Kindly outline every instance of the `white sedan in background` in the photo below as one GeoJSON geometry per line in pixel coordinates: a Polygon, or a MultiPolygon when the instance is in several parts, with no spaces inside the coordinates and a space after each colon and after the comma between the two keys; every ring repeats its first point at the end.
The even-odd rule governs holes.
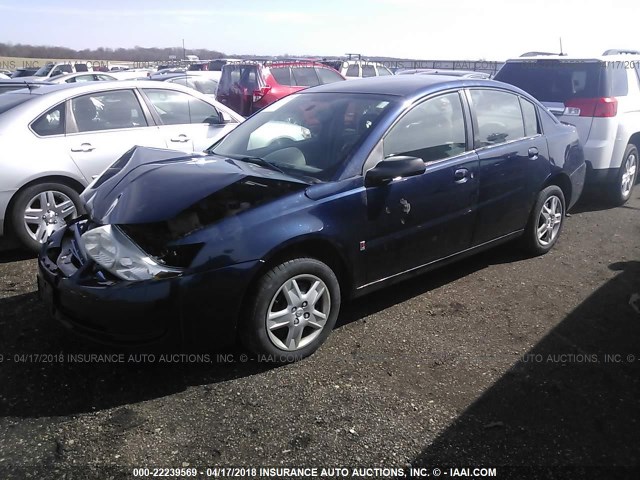
{"type": "Polygon", "coordinates": [[[50,234],[81,212],[79,193],[107,167],[134,146],[168,148],[186,152],[203,151],[242,122],[243,117],[205,95],[189,88],[164,82],[140,81],[109,82],[93,81],[58,85],[43,85],[38,88],[13,90],[0,96],[0,235],[11,233],[27,248],[37,250],[50,234]]]}
{"type": "Polygon", "coordinates": [[[113,81],[118,79],[112,75],[100,72],[79,72],[58,76],[47,81],[50,83],[58,84],[69,83],[76,83],[96,81],[113,81]]]}

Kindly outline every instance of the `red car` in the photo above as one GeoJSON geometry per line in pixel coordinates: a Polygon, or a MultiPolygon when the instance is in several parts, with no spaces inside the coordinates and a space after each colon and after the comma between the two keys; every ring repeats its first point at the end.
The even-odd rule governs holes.
{"type": "Polygon", "coordinates": [[[332,68],[318,62],[308,61],[243,61],[225,64],[222,68],[221,77],[216,94],[216,99],[223,104],[244,116],[248,116],[283,97],[308,87],[346,80],[341,74],[332,68]]]}

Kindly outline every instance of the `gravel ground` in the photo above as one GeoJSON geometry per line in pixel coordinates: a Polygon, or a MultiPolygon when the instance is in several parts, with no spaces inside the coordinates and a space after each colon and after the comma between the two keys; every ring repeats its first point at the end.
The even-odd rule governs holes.
{"type": "Polygon", "coordinates": [[[632,302],[640,292],[640,198],[638,192],[626,206],[607,210],[588,200],[575,208],[554,251],[544,257],[526,258],[510,244],[358,300],[346,306],[330,339],[313,357],[279,368],[255,361],[240,361],[242,351],[230,352],[225,363],[214,353],[198,362],[161,363],[159,358],[131,358],[129,354],[92,345],[73,337],[48,317],[36,296],[36,262],[31,256],[12,249],[0,255],[0,478],[106,478],[131,478],[132,467],[273,466],[368,467],[437,466],[638,466],[640,462],[640,301],[632,302]],[[90,353],[124,356],[124,363],[110,363],[103,357],[87,363],[90,353]]]}

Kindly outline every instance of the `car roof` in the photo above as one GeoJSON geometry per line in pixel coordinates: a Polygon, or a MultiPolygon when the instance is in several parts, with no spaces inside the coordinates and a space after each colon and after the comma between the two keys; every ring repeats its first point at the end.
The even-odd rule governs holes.
{"type": "Polygon", "coordinates": [[[162,82],[146,80],[123,80],[73,83],[53,84],[43,85],[29,91],[25,88],[11,91],[1,94],[4,95],[30,95],[35,100],[39,99],[45,102],[53,104],[67,99],[73,96],[112,90],[139,88],[148,88],[174,90],[198,96],[202,94],[188,87],[173,83],[162,82]]]}
{"type": "MultiPolygon", "coordinates": [[[[74,90],[74,93],[81,94],[114,89],[147,87],[158,88],[158,82],[147,80],[117,80],[115,81],[87,82],[75,83],[53,84],[46,84],[42,83],[38,89],[31,91],[33,95],[61,94],[64,97],[69,90],[74,90]]],[[[176,87],[170,84],[167,84],[160,88],[167,88],[183,90],[185,88],[176,87]]]]}
{"type": "Polygon", "coordinates": [[[586,56],[573,56],[554,54],[548,55],[536,55],[513,58],[507,60],[507,63],[533,63],[539,60],[547,60],[545,61],[553,60],[566,63],[583,62],[619,61],[640,60],[640,55],[630,54],[625,54],[586,56]]]}
{"type": "Polygon", "coordinates": [[[258,65],[267,68],[273,67],[296,66],[317,66],[323,68],[332,68],[318,61],[308,60],[244,60],[240,61],[234,61],[223,64],[222,69],[240,65],[258,65]]]}
{"type": "Polygon", "coordinates": [[[326,92],[327,93],[353,93],[391,95],[411,99],[448,88],[483,87],[496,87],[513,91],[519,93],[524,93],[519,89],[510,85],[492,80],[477,79],[440,75],[395,75],[389,76],[362,78],[356,81],[338,82],[309,88],[300,92],[301,94],[326,92]]]}

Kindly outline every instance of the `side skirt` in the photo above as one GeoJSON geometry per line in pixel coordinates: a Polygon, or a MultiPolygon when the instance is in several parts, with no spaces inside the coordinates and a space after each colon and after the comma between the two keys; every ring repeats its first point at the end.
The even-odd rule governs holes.
{"type": "Polygon", "coordinates": [[[353,299],[358,297],[388,286],[414,277],[435,269],[473,255],[482,251],[490,249],[496,246],[510,241],[522,235],[525,230],[519,230],[495,239],[448,256],[407,270],[369,283],[356,288],[353,294],[353,299]]]}

